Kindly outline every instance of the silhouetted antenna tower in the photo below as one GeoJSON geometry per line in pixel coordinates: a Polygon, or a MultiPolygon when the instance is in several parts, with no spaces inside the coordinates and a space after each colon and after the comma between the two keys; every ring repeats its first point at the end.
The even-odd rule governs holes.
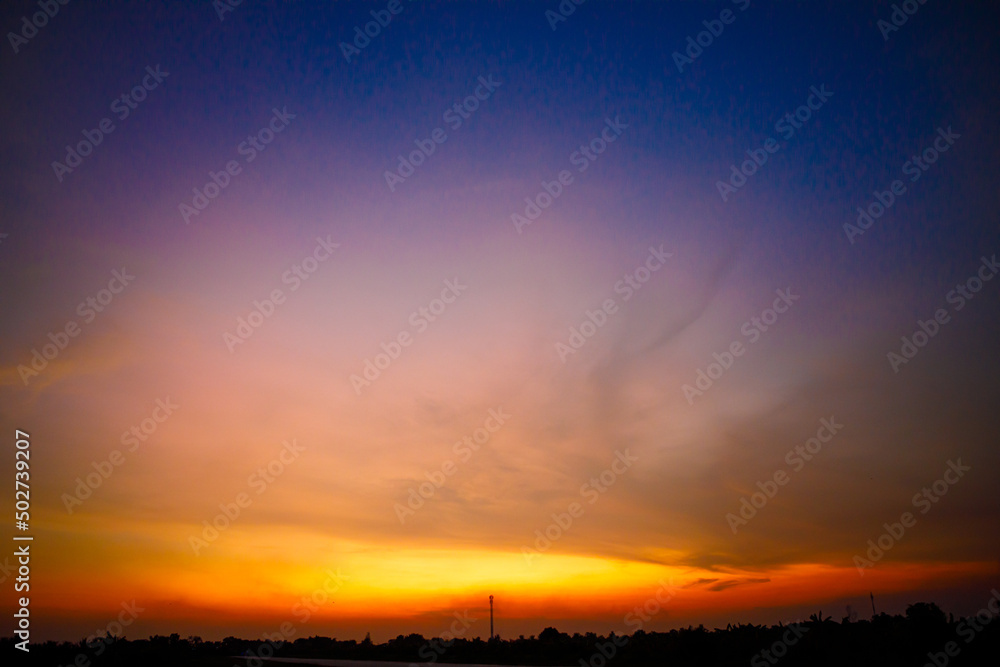
{"type": "Polygon", "coordinates": [[[490,640],[492,641],[494,634],[493,611],[493,602],[494,596],[490,594],[489,598],[490,604],[490,640]]]}

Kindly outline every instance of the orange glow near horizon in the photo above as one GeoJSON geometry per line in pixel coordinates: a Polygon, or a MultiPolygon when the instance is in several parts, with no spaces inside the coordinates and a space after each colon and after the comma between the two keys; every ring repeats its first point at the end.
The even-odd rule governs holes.
{"type": "MultiPolygon", "coordinates": [[[[304,618],[303,609],[308,607],[310,622],[331,624],[385,623],[390,608],[392,619],[401,624],[469,608],[481,613],[487,595],[496,594],[506,618],[628,618],[629,612],[645,605],[665,611],[660,620],[668,625],[675,618],[688,620],[730,611],[735,619],[747,609],[806,605],[825,598],[866,598],[870,589],[886,594],[934,586],[958,585],[989,577],[996,567],[991,563],[883,563],[860,576],[855,567],[803,564],[756,570],[721,568],[710,570],[596,556],[541,553],[528,558],[520,552],[471,549],[425,549],[332,541],[307,532],[235,529],[197,557],[185,552],[163,557],[150,553],[130,566],[66,563],[66,570],[36,595],[37,603],[70,616],[100,608],[113,609],[125,598],[141,599],[148,609],[146,621],[178,617],[210,623],[223,618],[243,621],[304,618]],[[85,586],[81,571],[94,568],[115,581],[112,589],[98,579],[85,586]]],[[[620,623],[616,631],[630,631],[620,623]]]]}

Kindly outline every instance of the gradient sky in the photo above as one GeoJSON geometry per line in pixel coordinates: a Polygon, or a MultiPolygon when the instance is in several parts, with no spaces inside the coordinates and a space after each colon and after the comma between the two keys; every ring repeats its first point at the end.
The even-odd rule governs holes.
{"type": "MultiPolygon", "coordinates": [[[[871,591],[882,612],[929,599],[958,614],[978,610],[1000,579],[998,281],[988,281],[960,310],[952,293],[1000,251],[997,11],[991,2],[928,2],[886,39],[877,22],[891,20],[891,3],[585,2],[553,29],[547,16],[559,2],[410,2],[348,62],[341,49],[387,2],[287,3],[246,0],[222,17],[208,0],[197,3],[69,3],[23,44],[1,46],[0,420],[31,434],[33,639],[77,639],[105,627],[133,599],[144,610],[126,635],[260,636],[291,620],[297,634],[382,639],[413,632],[439,636],[457,611],[484,620],[493,593],[502,637],[536,634],[548,624],[565,631],[630,632],[625,615],[672,581],[677,595],[644,628],[787,621],[812,613],[869,615],[871,591]],[[726,517],[779,470],[789,479],[735,535],[726,517]],[[770,138],[779,149],[724,202],[716,184],[770,138]],[[907,510],[917,521],[878,562],[860,572],[854,560],[907,510]],[[413,174],[390,190],[385,174],[440,127],[448,136],[413,174]],[[202,212],[186,221],[179,208],[232,160],[240,170],[202,212]],[[940,308],[948,320],[915,356],[894,369],[889,357],[940,308]],[[844,231],[897,178],[907,189],[860,237],[844,231]],[[52,168],[105,117],[115,126],[70,174],[52,168]],[[529,226],[511,220],[565,169],[574,179],[529,226]],[[675,57],[726,8],[733,20],[679,73],[675,57]],[[351,381],[402,331],[411,343],[368,386],[351,381]],[[276,289],[284,301],[239,345],[225,337],[276,289]],[[960,136],[913,182],[903,164],[935,143],[939,128],[960,136]],[[736,341],[744,352],[698,397],[683,391],[736,341]],[[477,90],[480,76],[501,83],[457,129],[445,113],[477,90]],[[251,162],[239,145],[272,122],[274,108],[294,115],[251,162]],[[167,74],[123,120],[112,105],[158,67],[167,74]],[[775,123],[809,102],[812,87],[832,93],[787,140],[775,123]],[[959,460],[970,469],[932,506],[912,501],[959,460]],[[73,322],[80,329],[37,375],[25,374],[34,354],[73,322]],[[574,354],[556,348],[610,299],[612,312],[574,354]],[[193,547],[204,526],[238,498],[251,501],[216,539],[193,547]],[[581,173],[579,151],[617,118],[621,134],[581,173]],[[830,418],[843,427],[803,466],[792,455],[830,418]],[[67,497],[117,451],[121,458],[90,496],[67,507],[67,497]],[[637,291],[619,283],[646,265],[651,247],[671,254],[637,291]],[[304,280],[290,273],[317,249],[318,239],[340,245],[304,280]],[[774,304],[778,289],[798,297],[765,332],[752,322],[774,304]],[[491,409],[508,415],[476,452],[456,444],[488,424],[491,409]],[[135,277],[98,312],[87,306],[122,271],[135,277]],[[330,580],[339,571],[340,587],[303,619],[301,603],[330,580]],[[429,477],[445,480],[411,515],[398,511],[429,477]],[[155,415],[166,418],[139,445],[122,435],[155,415]],[[581,510],[566,530],[548,527],[575,502],[581,510]],[[450,281],[461,286],[451,304],[435,303],[450,281]],[[278,465],[285,440],[302,449],[278,465]],[[558,537],[540,551],[536,529],[558,537]]],[[[3,9],[3,32],[19,31],[37,4],[18,0],[3,9]]],[[[11,480],[14,457],[4,456],[0,474],[11,480]]],[[[469,635],[488,637],[483,621],[469,635]]]]}

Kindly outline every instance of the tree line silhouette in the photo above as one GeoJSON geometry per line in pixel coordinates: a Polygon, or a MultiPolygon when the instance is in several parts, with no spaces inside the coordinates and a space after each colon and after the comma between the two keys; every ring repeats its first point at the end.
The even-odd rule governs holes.
{"type": "Polygon", "coordinates": [[[946,614],[934,603],[919,603],[908,606],[904,615],[879,614],[866,621],[844,617],[840,623],[819,613],[800,623],[771,625],[736,624],[710,630],[701,625],[663,632],[637,631],[630,635],[567,634],[548,626],[536,637],[509,639],[460,638],[447,641],[411,633],[377,645],[367,636],[362,642],[315,636],[277,643],[228,637],[220,641],[204,641],[199,637],[153,636],[143,640],[109,636],[88,645],[83,642],[48,642],[31,645],[28,655],[14,649],[14,637],[0,639],[4,654],[16,653],[26,659],[18,663],[65,667],[108,667],[144,665],[200,665],[206,667],[262,667],[268,657],[394,661],[419,664],[442,663],[595,667],[662,666],[683,665],[764,667],[769,665],[822,667],[839,665],[891,667],[899,666],[930,667],[996,665],[1000,650],[1000,624],[980,617],[957,618],[946,614]],[[100,656],[91,648],[103,644],[100,656]]]}

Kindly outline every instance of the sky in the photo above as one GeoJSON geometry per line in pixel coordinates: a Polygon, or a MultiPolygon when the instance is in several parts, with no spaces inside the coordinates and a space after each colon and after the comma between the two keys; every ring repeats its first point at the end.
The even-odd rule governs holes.
{"type": "Polygon", "coordinates": [[[490,594],[500,636],[535,635],[545,627],[597,633],[796,620],[818,611],[836,617],[903,611],[911,602],[933,601],[957,615],[976,612],[1000,583],[997,384],[1000,270],[997,10],[983,2],[870,3],[656,2],[245,2],[57,4],[16,0],[2,10],[0,142],[0,408],[6,443],[0,474],[31,486],[28,526],[4,523],[4,538],[30,535],[30,577],[18,593],[13,547],[3,561],[4,614],[28,596],[33,640],[78,640],[129,619],[122,633],[257,637],[275,631],[382,641],[400,634],[441,635],[459,613],[476,619],[465,635],[487,638],[490,594]],[[29,469],[16,468],[17,430],[28,434],[29,469]]]}

